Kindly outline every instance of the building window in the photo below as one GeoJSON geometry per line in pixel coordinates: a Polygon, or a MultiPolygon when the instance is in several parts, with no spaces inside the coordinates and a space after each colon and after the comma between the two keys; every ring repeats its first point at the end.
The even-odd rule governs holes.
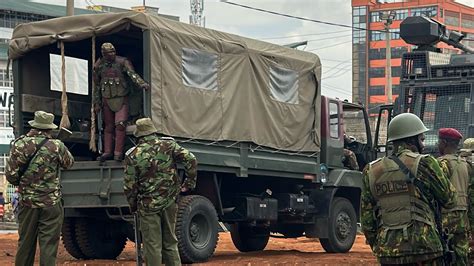
{"type": "Polygon", "coordinates": [[[380,48],[378,49],[370,49],[369,52],[369,58],[370,60],[385,59],[386,57],[386,49],[384,48],[380,48]]]}
{"type": "Polygon", "coordinates": [[[218,89],[218,54],[197,50],[196,49],[182,48],[182,79],[185,86],[201,89],[214,91],[218,89]]]}
{"type": "Polygon", "coordinates": [[[380,16],[380,12],[378,11],[373,11],[375,12],[370,12],[371,16],[371,22],[381,22],[380,16]]]}
{"type": "Polygon", "coordinates": [[[6,72],[7,73],[5,69],[0,69],[0,87],[12,87],[13,85],[13,81],[12,72],[10,69],[10,74],[7,78],[6,72]]]}
{"type": "Polygon", "coordinates": [[[445,10],[445,24],[448,25],[455,26],[459,26],[459,13],[453,11],[445,10]]]}
{"type": "Polygon", "coordinates": [[[403,54],[404,53],[408,52],[408,48],[406,47],[392,47],[391,50],[391,57],[394,58],[401,58],[403,54]]]}
{"type": "Polygon", "coordinates": [[[353,26],[357,28],[353,30],[353,43],[356,44],[361,43],[365,43],[366,41],[366,37],[367,19],[367,13],[365,5],[360,7],[354,7],[353,10],[353,26]]]}
{"type": "Polygon", "coordinates": [[[385,77],[385,68],[381,67],[372,67],[374,68],[369,68],[369,78],[374,78],[385,77]]]}
{"type": "Polygon", "coordinates": [[[373,30],[375,31],[371,31],[371,41],[378,41],[385,40],[385,37],[386,33],[382,31],[377,31],[373,30]]]}
{"type": "Polygon", "coordinates": [[[403,20],[408,17],[408,11],[407,9],[401,9],[403,10],[398,10],[394,11],[396,12],[395,16],[395,20],[403,20]]]}
{"type": "Polygon", "coordinates": [[[462,13],[461,15],[462,19],[461,21],[461,25],[463,28],[467,28],[474,29],[474,16],[472,15],[462,13]]]}
{"type": "Polygon", "coordinates": [[[20,12],[11,11],[7,10],[3,10],[0,14],[0,27],[10,28],[14,28],[18,25],[22,23],[44,20],[49,19],[54,17],[47,16],[45,15],[31,14],[20,12]]]}
{"type": "Polygon", "coordinates": [[[391,37],[392,40],[400,39],[400,29],[390,29],[391,37]]]}
{"type": "Polygon", "coordinates": [[[369,90],[369,94],[370,96],[375,95],[385,95],[385,86],[370,86],[369,90]]]}
{"type": "Polygon", "coordinates": [[[5,173],[5,169],[6,161],[8,157],[8,155],[4,154],[0,154],[0,173],[4,174],[5,173]]]}
{"type": "Polygon", "coordinates": [[[391,67],[391,76],[394,77],[400,77],[401,75],[401,66],[397,66],[395,67],[391,67]]]}
{"type": "Polygon", "coordinates": [[[437,13],[437,7],[435,6],[431,6],[433,7],[427,7],[415,8],[411,9],[411,16],[419,16],[423,15],[429,17],[436,17],[437,13]]]}

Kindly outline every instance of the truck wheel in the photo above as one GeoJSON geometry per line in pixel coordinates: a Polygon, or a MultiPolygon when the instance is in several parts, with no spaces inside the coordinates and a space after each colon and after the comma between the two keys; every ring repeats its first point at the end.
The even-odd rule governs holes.
{"type": "Polygon", "coordinates": [[[82,219],[77,219],[75,229],[79,247],[85,256],[95,259],[115,259],[123,250],[125,246],[127,238],[121,229],[122,223],[114,221],[104,221],[88,218],[80,218],[82,219]]]}
{"type": "Polygon", "coordinates": [[[350,201],[344,198],[337,197],[333,199],[330,211],[330,215],[328,223],[328,238],[324,239],[320,239],[320,243],[326,252],[335,253],[344,253],[350,250],[355,240],[357,227],[356,220],[356,213],[350,201]]]}
{"type": "Polygon", "coordinates": [[[268,242],[270,234],[269,228],[255,227],[246,226],[240,223],[236,223],[231,225],[230,231],[232,240],[235,246],[239,251],[244,252],[258,251],[263,250],[266,246],[268,242]]]}
{"type": "Polygon", "coordinates": [[[211,202],[205,197],[197,195],[189,195],[180,199],[178,206],[176,229],[176,233],[178,241],[178,246],[181,259],[183,263],[191,263],[207,261],[213,254],[217,245],[218,239],[218,222],[216,210],[211,202]]]}
{"type": "Polygon", "coordinates": [[[88,257],[83,254],[79,247],[75,231],[75,218],[65,218],[61,229],[62,241],[65,248],[70,255],[77,259],[88,259],[88,257]]]}

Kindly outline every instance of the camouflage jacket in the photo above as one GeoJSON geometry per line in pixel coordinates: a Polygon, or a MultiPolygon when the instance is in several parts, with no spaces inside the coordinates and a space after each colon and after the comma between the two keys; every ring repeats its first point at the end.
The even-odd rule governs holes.
{"type": "Polygon", "coordinates": [[[175,201],[180,192],[181,185],[191,190],[195,188],[197,175],[197,162],[194,155],[182,147],[170,138],[164,138],[160,139],[157,135],[153,134],[139,138],[137,146],[127,151],[125,162],[124,190],[132,210],[138,209],[141,213],[156,213],[161,211],[175,201]],[[177,172],[176,163],[181,163],[184,165],[186,178],[182,184],[177,172]]]}
{"type": "Polygon", "coordinates": [[[113,97],[122,97],[127,95],[130,91],[127,85],[131,83],[137,87],[139,87],[146,83],[135,71],[130,61],[123,57],[117,56],[114,62],[107,62],[106,60],[100,59],[95,63],[94,68],[93,77],[95,85],[93,100],[93,104],[100,104],[104,96],[108,98],[113,97]],[[116,90],[126,90],[122,92],[116,91],[112,92],[113,95],[107,95],[109,96],[102,95],[103,89],[103,83],[106,78],[106,72],[113,72],[112,76],[116,77],[118,82],[120,83],[120,86],[116,86],[116,90]]]}
{"type": "MultiPolygon", "coordinates": [[[[443,214],[443,227],[447,228],[449,233],[465,233],[469,232],[470,228],[470,224],[474,224],[473,206],[474,208],[474,173],[471,164],[464,161],[468,168],[469,176],[467,176],[469,185],[467,193],[468,199],[468,212],[464,211],[456,211],[443,214]]],[[[452,176],[453,170],[449,164],[448,160],[440,157],[438,158],[440,166],[444,173],[448,178],[452,176]]]]}
{"type": "MultiPolygon", "coordinates": [[[[411,226],[407,228],[406,234],[409,238],[405,240],[403,229],[386,231],[379,225],[375,211],[377,203],[374,197],[371,193],[369,182],[369,174],[373,162],[364,168],[363,183],[363,189],[361,201],[361,217],[362,229],[366,237],[366,240],[381,263],[396,264],[411,263],[415,261],[421,261],[434,258],[442,255],[442,246],[440,241],[440,237],[435,227],[420,222],[414,221],[411,226]]],[[[415,196],[432,206],[432,200],[436,199],[441,206],[448,208],[453,207],[456,194],[454,186],[451,183],[444,175],[436,159],[431,156],[426,156],[421,159],[417,171],[416,176],[424,185],[428,191],[424,192],[420,191],[418,187],[415,187],[415,196]]],[[[409,150],[405,149],[395,155],[399,156],[409,150]]]]}
{"type": "Polygon", "coordinates": [[[7,161],[5,173],[7,180],[11,183],[19,186],[20,202],[21,205],[33,208],[41,208],[57,204],[61,198],[59,174],[60,167],[64,169],[70,168],[74,164],[74,159],[63,142],[57,139],[53,139],[45,133],[36,129],[31,129],[26,136],[22,136],[15,140],[11,147],[9,157],[7,161]],[[19,176],[19,172],[20,168],[25,167],[30,157],[36,150],[37,145],[45,138],[49,139],[39,150],[31,161],[23,176],[19,176]]]}

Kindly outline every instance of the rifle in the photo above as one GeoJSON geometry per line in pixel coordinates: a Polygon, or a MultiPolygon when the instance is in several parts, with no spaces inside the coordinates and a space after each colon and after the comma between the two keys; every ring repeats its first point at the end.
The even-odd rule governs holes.
{"type": "Polygon", "coordinates": [[[139,216],[138,212],[136,212],[132,215],[134,215],[134,236],[135,240],[136,258],[136,265],[138,266],[142,266],[143,264],[143,260],[141,250],[141,243],[142,245],[141,236],[139,222],[139,216]]]}
{"type": "MultiPolygon", "coordinates": [[[[443,230],[442,225],[441,208],[436,200],[432,198],[431,203],[433,209],[435,222],[436,224],[436,228],[440,236],[440,241],[442,245],[443,249],[443,259],[446,265],[453,265],[456,260],[454,251],[451,248],[449,237],[446,231],[443,230]]],[[[396,162],[402,172],[406,175],[407,179],[407,183],[411,183],[415,186],[421,191],[426,194],[427,190],[424,184],[418,179],[414,175],[398,157],[394,155],[390,155],[389,158],[396,162]]]]}
{"type": "Polygon", "coordinates": [[[103,127],[102,114],[102,110],[101,110],[97,113],[97,117],[98,135],[98,153],[101,154],[103,153],[103,142],[102,138],[103,132],[103,127]]]}
{"type": "Polygon", "coordinates": [[[440,235],[441,245],[442,243],[443,249],[443,258],[446,265],[455,265],[456,259],[455,253],[453,249],[452,248],[452,244],[449,238],[449,236],[447,230],[443,230],[442,223],[442,219],[441,214],[442,216],[441,208],[435,199],[434,201],[433,199],[434,212],[435,220],[437,229],[440,235]]]}
{"type": "Polygon", "coordinates": [[[60,129],[58,133],[56,138],[62,141],[64,141],[69,138],[72,134],[72,132],[66,128],[62,127],[60,127],[60,129]]]}

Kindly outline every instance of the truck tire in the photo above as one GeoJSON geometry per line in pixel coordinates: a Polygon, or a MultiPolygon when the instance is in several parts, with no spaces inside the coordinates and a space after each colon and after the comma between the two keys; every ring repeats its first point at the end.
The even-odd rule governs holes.
{"type": "Polygon", "coordinates": [[[82,252],[78,244],[78,243],[75,231],[75,224],[76,218],[65,218],[63,222],[62,228],[61,231],[62,241],[65,248],[70,255],[77,259],[87,259],[90,257],[85,256],[82,252]]]}
{"type": "Polygon", "coordinates": [[[79,246],[84,255],[93,259],[115,259],[123,250],[125,246],[127,238],[121,229],[122,224],[120,222],[112,221],[104,221],[88,218],[81,218],[76,220],[75,230],[79,246]]]}
{"type": "Polygon", "coordinates": [[[344,198],[337,197],[334,198],[331,206],[328,224],[328,238],[324,239],[320,239],[320,242],[325,251],[331,253],[343,253],[347,252],[352,248],[356,235],[357,228],[356,213],[350,201],[344,198]]]}
{"type": "Polygon", "coordinates": [[[230,231],[232,240],[235,246],[239,251],[244,252],[259,251],[263,250],[266,246],[269,240],[270,232],[269,228],[265,227],[264,228],[260,227],[254,227],[246,226],[240,223],[231,224],[230,231]]]}
{"type": "Polygon", "coordinates": [[[178,203],[176,230],[179,251],[182,262],[186,264],[207,261],[213,254],[216,248],[218,240],[218,220],[216,211],[212,203],[205,197],[197,195],[183,196],[178,203]]]}

